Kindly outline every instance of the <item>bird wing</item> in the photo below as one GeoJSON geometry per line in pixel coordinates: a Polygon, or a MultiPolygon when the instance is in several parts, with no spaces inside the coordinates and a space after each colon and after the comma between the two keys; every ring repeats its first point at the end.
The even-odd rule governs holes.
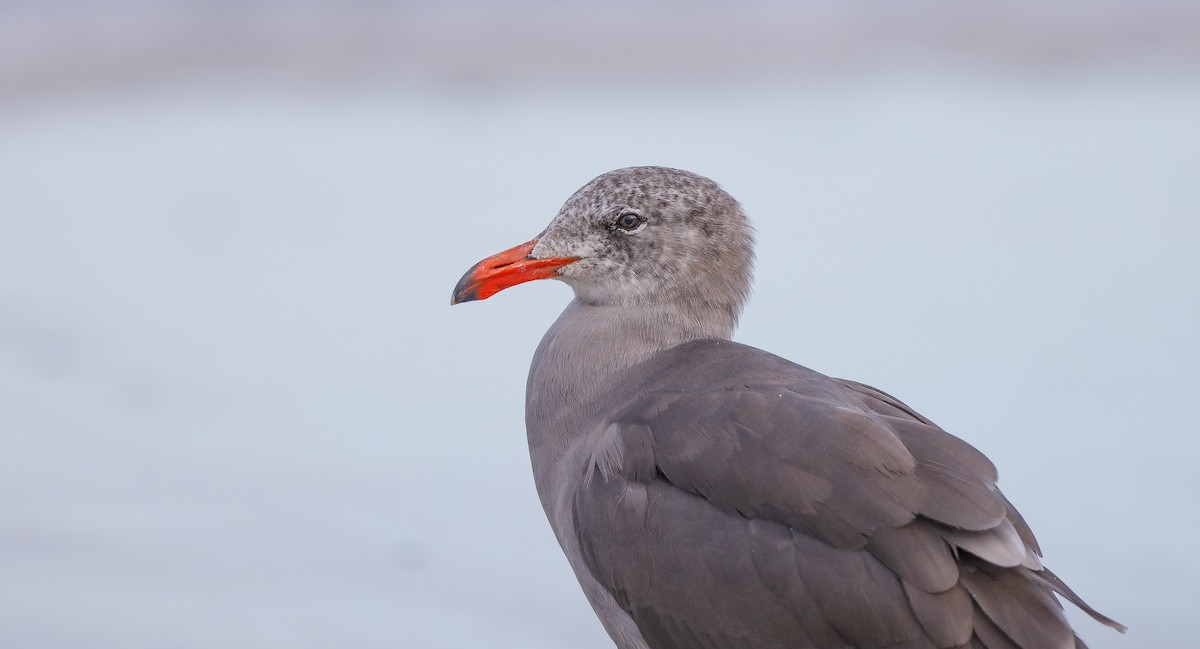
{"type": "Polygon", "coordinates": [[[1058,579],[1040,579],[1039,549],[1028,527],[997,488],[995,466],[973,447],[948,434],[890,396],[866,386],[832,379],[759,350],[726,341],[695,341],[664,352],[621,384],[635,394],[597,425],[574,506],[575,528],[588,569],[635,621],[651,648],[733,649],[817,647],[908,648],[979,647],[1070,648],[1077,642],[1054,595],[1058,579]]]}

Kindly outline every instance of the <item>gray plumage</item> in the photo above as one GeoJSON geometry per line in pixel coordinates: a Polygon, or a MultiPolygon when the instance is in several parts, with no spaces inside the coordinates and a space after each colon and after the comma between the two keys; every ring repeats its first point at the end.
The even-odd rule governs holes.
{"type": "MultiPolygon", "coordinates": [[[[528,377],[526,419],[535,483],[552,528],[599,618],[619,649],[984,648],[1061,649],[1084,646],[1066,622],[1056,592],[1110,627],[1124,628],[1093,610],[1041,564],[1039,548],[1029,527],[996,487],[997,472],[986,456],[874,387],[828,377],[768,353],[729,340],[749,289],[753,256],[751,228],[737,202],[710,180],[685,171],[643,166],[603,174],[573,195],[533,246],[529,259],[563,258],[557,277],[575,288],[575,298],[541,340],[528,377]]],[[[465,276],[455,300],[476,299],[465,276]]]]}

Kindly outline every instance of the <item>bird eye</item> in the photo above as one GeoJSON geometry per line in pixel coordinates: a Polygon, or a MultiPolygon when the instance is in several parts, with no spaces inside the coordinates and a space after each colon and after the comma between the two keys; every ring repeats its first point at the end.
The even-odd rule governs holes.
{"type": "Polygon", "coordinates": [[[646,221],[643,217],[637,214],[631,213],[625,213],[620,216],[614,224],[616,228],[629,232],[637,230],[646,221]]]}

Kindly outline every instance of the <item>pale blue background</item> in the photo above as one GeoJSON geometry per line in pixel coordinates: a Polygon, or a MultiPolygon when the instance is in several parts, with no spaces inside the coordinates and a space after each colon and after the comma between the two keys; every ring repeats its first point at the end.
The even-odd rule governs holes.
{"type": "Polygon", "coordinates": [[[616,5],[601,15],[583,4],[322,4],[124,3],[0,4],[0,645],[13,648],[610,647],[553,540],[532,489],[522,423],[525,370],[538,339],[570,296],[567,287],[546,281],[451,310],[449,289],[474,261],[536,235],[574,189],[604,170],[638,163],[683,167],[715,178],[744,203],[759,232],[757,286],[738,338],[828,373],[879,385],[986,452],[1000,468],[1002,486],[1037,532],[1051,567],[1094,605],[1133,628],[1125,638],[1071,612],[1093,649],[1181,646],[1192,641],[1200,568],[1200,448],[1195,421],[1200,321],[1200,22],[1186,5],[1068,3],[1045,15],[1024,4],[962,12],[934,3],[851,11],[832,5],[616,5]]]}

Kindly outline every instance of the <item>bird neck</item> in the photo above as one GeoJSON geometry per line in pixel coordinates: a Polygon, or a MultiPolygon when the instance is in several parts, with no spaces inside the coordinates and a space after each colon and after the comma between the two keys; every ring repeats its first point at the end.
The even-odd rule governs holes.
{"type": "Polygon", "coordinates": [[[735,320],[731,317],[699,318],[682,309],[659,305],[640,307],[590,304],[575,298],[543,337],[531,365],[526,389],[526,426],[535,484],[543,506],[557,533],[571,527],[555,518],[562,509],[561,500],[570,496],[561,487],[574,483],[566,477],[579,473],[580,467],[573,465],[588,432],[600,423],[598,417],[607,410],[598,402],[603,399],[620,399],[620,383],[634,373],[637,367],[659,352],[691,340],[706,338],[729,339],[735,320]]]}
{"type": "Polygon", "coordinates": [[[582,423],[574,421],[582,413],[596,412],[589,405],[617,383],[625,372],[659,352],[691,340],[707,338],[730,339],[736,318],[727,311],[705,313],[671,304],[628,306],[589,304],[577,299],[571,302],[544,336],[533,359],[527,385],[526,416],[531,448],[544,443],[560,445],[564,439],[540,439],[554,432],[563,435],[574,434],[582,423]]]}

